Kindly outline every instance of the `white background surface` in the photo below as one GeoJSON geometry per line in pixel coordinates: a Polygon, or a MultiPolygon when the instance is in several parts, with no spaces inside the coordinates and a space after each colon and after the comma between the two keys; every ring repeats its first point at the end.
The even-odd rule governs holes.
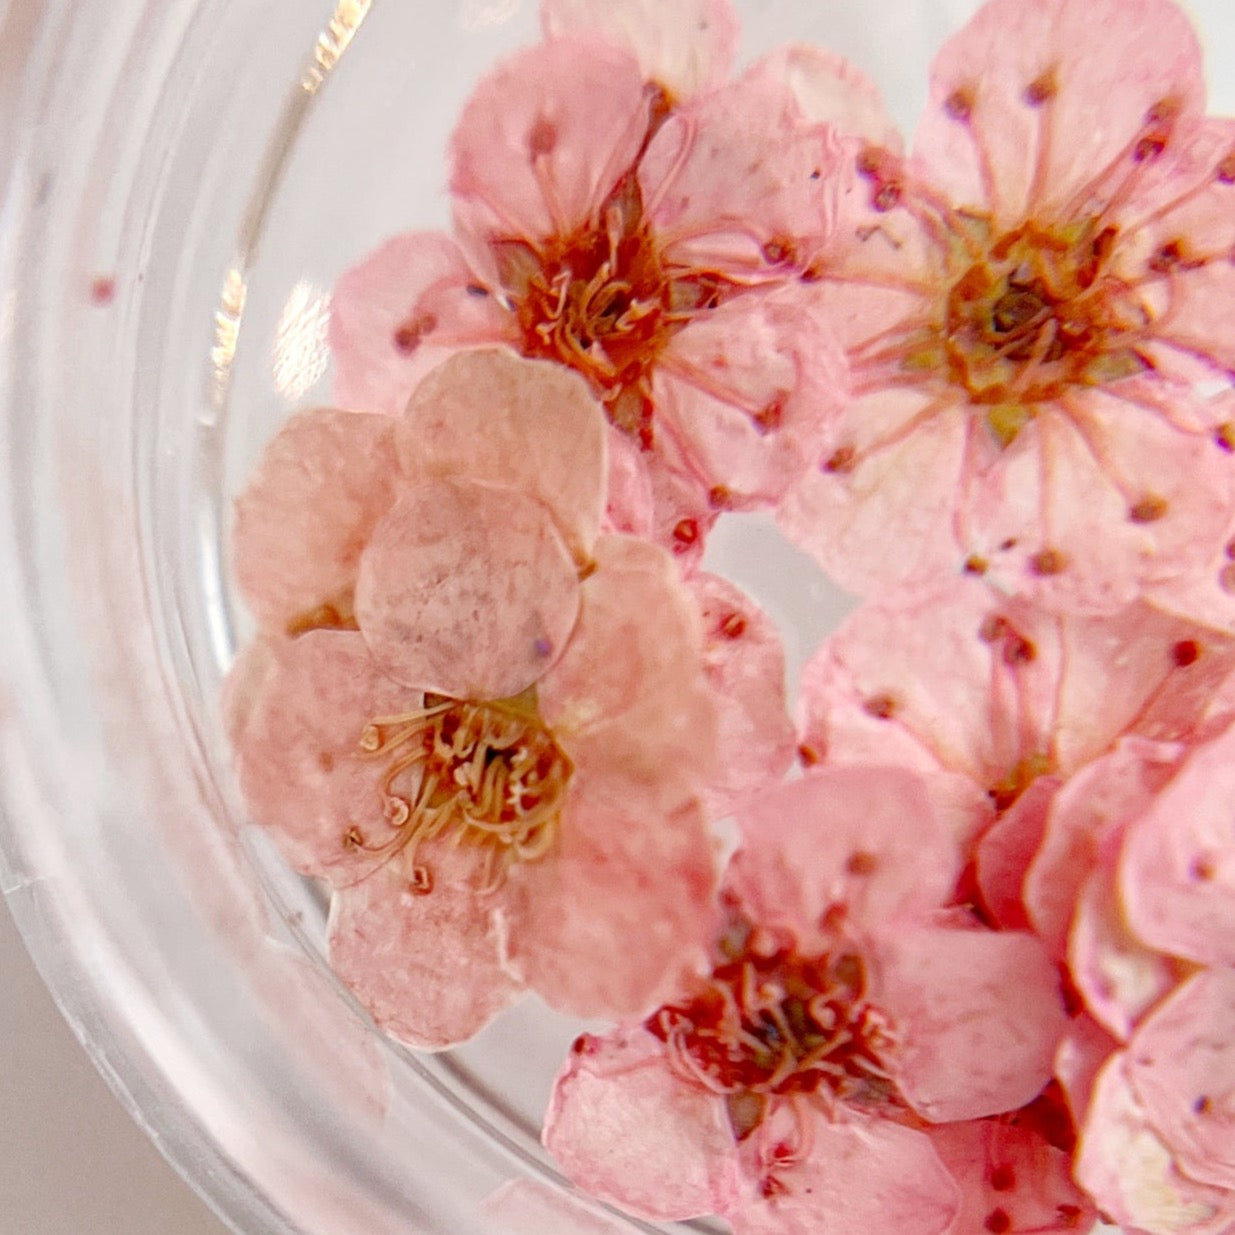
{"type": "Polygon", "coordinates": [[[225,1230],[167,1164],[111,1094],[61,1018],[28,957],[7,908],[0,904],[0,1113],[0,1235],[225,1235],[225,1230]]]}

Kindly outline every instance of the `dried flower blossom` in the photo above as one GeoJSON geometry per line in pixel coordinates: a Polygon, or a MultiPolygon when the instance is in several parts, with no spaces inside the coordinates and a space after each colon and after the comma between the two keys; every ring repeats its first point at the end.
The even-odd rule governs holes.
{"type": "Polygon", "coordinates": [[[1228,256],[1235,241],[1235,125],[1204,119],[1200,47],[1183,13],[1169,0],[989,1],[933,62],[930,102],[911,156],[859,139],[833,240],[815,258],[814,276],[848,349],[856,393],[819,465],[792,494],[783,511],[784,527],[850,589],[866,593],[898,579],[956,573],[966,560],[981,560],[990,579],[1057,608],[1114,612],[1149,587],[1197,573],[1220,547],[1231,513],[1230,433],[1197,383],[1229,380],[1231,353],[1223,306],[1235,279],[1228,256]]]}
{"type": "Polygon", "coordinates": [[[914,1232],[947,1232],[959,1208],[959,1191],[933,1147],[928,1126],[1013,1111],[1034,1099],[1046,1083],[1065,1017],[1054,970],[1037,942],[1026,933],[988,931],[946,910],[958,873],[960,855],[915,778],[896,770],[836,769],[771,790],[738,814],[742,842],[729,872],[730,925],[717,944],[711,976],[696,981],[637,1028],[581,1038],[560,1075],[545,1127],[545,1142],[571,1177],[597,1195],[646,1218],[679,1218],[719,1211],[741,1232],[814,1232],[827,1221],[855,1230],[890,1220],[914,1232]],[[1015,1009],[1003,995],[1012,985],[1019,991],[1015,1009]]]}
{"type": "Polygon", "coordinates": [[[602,414],[576,375],[497,351],[455,357],[422,386],[401,419],[312,412],[290,423],[242,500],[238,553],[254,557],[253,541],[269,554],[269,581],[255,574],[246,593],[279,618],[243,658],[234,677],[230,726],[245,804],[299,870],[332,881],[332,962],[383,1025],[410,1042],[437,1047],[470,1035],[528,984],[565,1009],[638,1015],[692,961],[711,922],[712,859],[703,816],[694,800],[714,757],[715,697],[704,676],[699,617],[668,553],[628,538],[599,535],[605,440],[602,414]],[[330,593],[294,592],[312,608],[286,623],[286,579],[313,579],[307,555],[318,544],[349,546],[319,573],[330,593]],[[391,504],[376,520],[368,504],[335,499],[332,476],[359,493],[365,460],[379,473],[371,491],[391,504]],[[299,527],[307,504],[326,525],[311,544],[280,540],[262,515],[299,527]],[[620,965],[610,954],[640,924],[641,948],[620,965]],[[381,452],[371,450],[376,420],[390,427],[381,452]],[[300,452],[303,468],[282,465],[300,452]]]}
{"type": "MultiPolygon", "coordinates": [[[[593,27],[628,26],[634,9],[610,6],[584,21],[583,6],[557,5],[545,11],[549,29],[581,29],[519,53],[481,80],[453,135],[451,190],[458,241],[434,232],[397,237],[342,276],[334,297],[331,333],[339,403],[374,412],[398,413],[419,379],[452,350],[495,343],[581,372],[604,405],[613,433],[638,447],[626,461],[642,472],[646,509],[623,510],[620,492],[610,495],[615,528],[642,528],[675,552],[692,555],[721,511],[775,504],[823,448],[826,422],[845,398],[848,373],[839,349],[814,308],[812,291],[796,280],[797,234],[822,231],[822,181],[837,159],[830,128],[805,121],[788,86],[760,65],[732,84],[671,106],[629,51],[604,41],[593,27]]],[[[680,14],[660,31],[678,50],[692,44],[676,35],[680,14]]],[[[715,4],[701,17],[719,31],[728,20],[715,4]]],[[[649,56],[677,56],[667,42],[649,56]]]]}

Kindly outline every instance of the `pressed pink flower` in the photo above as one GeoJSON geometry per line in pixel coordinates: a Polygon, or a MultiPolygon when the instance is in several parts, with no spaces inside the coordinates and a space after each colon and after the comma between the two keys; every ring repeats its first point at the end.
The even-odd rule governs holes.
{"type": "Polygon", "coordinates": [[[811,1235],[826,1223],[856,1231],[885,1221],[911,1232],[948,1232],[958,1211],[959,1193],[924,1129],[930,1124],[975,1119],[1024,1106],[1044,1088],[1065,1018],[1055,973],[1040,946],[1028,934],[984,931],[962,914],[944,913],[958,875],[959,854],[915,778],[893,769],[834,769],[766,792],[738,813],[742,842],[728,873],[729,926],[717,945],[710,978],[697,979],[638,1028],[581,1038],[559,1077],[545,1127],[545,1142],[572,1179],[602,1198],[653,1220],[722,1212],[738,1231],[811,1235]],[[1004,995],[1013,986],[1019,994],[1013,1009],[1004,995]]]}
{"type": "MultiPolygon", "coordinates": [[[[596,543],[596,571],[584,582],[578,627],[560,656],[516,699],[482,687],[463,699],[408,688],[383,674],[360,632],[318,630],[268,646],[270,662],[234,728],[237,770],[247,806],[298,869],[333,882],[331,962],[383,1026],[413,1044],[436,1048],[470,1036],[527,984],[559,1007],[584,1015],[637,1015],[664,993],[694,959],[711,924],[712,862],[704,817],[690,795],[704,781],[712,752],[713,698],[703,676],[695,612],[663,550],[607,536],[596,543]],[[637,933],[639,949],[624,946],[637,933]]],[[[471,663],[485,668],[487,653],[478,648],[471,663]]]]}
{"type": "MultiPolygon", "coordinates": [[[[547,8],[548,28],[577,30],[515,55],[482,80],[466,107],[451,142],[451,193],[458,241],[430,232],[397,237],[344,275],[335,292],[331,331],[339,403],[376,412],[398,413],[419,380],[450,350],[494,344],[566,365],[584,376],[605,407],[612,434],[638,447],[626,461],[645,474],[637,484],[616,486],[610,498],[612,528],[643,530],[682,555],[695,554],[720,511],[775,504],[822,450],[827,421],[846,395],[847,371],[840,351],[814,309],[812,290],[797,282],[799,234],[824,231],[823,182],[838,157],[829,127],[804,120],[790,88],[766,66],[757,66],[732,85],[699,94],[672,108],[631,53],[602,39],[579,5],[547,8]]],[[[634,9],[606,6],[597,23],[627,26],[634,9]]],[[[653,27],[669,37],[675,26],[668,16],[653,27]]],[[[717,5],[708,22],[724,25],[717,5]]]]}
{"type": "Polygon", "coordinates": [[[1223,543],[1232,508],[1231,425],[1197,383],[1229,380],[1232,359],[1224,306],[1235,291],[1235,125],[1205,120],[1200,51],[1184,14],[1169,0],[991,0],[935,59],[930,101],[908,161],[895,150],[860,139],[848,181],[837,195],[842,218],[810,269],[849,354],[856,397],[837,420],[830,446],[781,511],[785,528],[849,589],[869,593],[895,580],[977,569],[1005,588],[1069,610],[1112,613],[1144,591],[1202,571],[1223,543]]]}
{"type": "Polygon", "coordinates": [[[962,840],[973,840],[1003,811],[1005,820],[978,857],[1008,867],[1005,884],[1032,854],[1041,804],[1036,799],[1010,810],[1041,777],[1056,785],[1130,732],[1162,740],[1193,739],[1202,733],[1206,712],[1235,666],[1235,647],[1228,638],[1139,602],[1108,618],[1052,615],[1021,599],[1002,599],[979,579],[961,579],[865,603],[822,647],[803,672],[800,696],[803,761],[893,763],[927,775],[962,840]]]}

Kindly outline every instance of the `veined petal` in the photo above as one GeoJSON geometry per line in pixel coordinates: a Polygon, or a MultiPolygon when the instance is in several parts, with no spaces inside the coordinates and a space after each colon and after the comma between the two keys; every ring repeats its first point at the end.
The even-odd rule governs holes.
{"type": "Polygon", "coordinates": [[[617,793],[630,784],[661,790],[673,803],[696,792],[710,774],[716,754],[716,703],[704,676],[700,620],[669,555],[655,546],[624,537],[601,537],[596,544],[597,570],[582,584],[579,624],[561,658],[543,678],[538,689],[541,712],[576,765],[595,778],[608,780],[617,793]]]}
{"type": "Polygon", "coordinates": [[[810,121],[834,125],[844,135],[860,138],[869,143],[893,151],[900,150],[901,137],[886,108],[878,87],[854,65],[825,48],[808,44],[790,44],[774,50],[758,63],[770,75],[788,84],[804,116],[810,121]]]}
{"type": "Polygon", "coordinates": [[[716,875],[704,814],[694,801],[668,809],[654,794],[627,793],[618,799],[602,784],[592,785],[584,772],[576,772],[562,817],[558,845],[541,860],[517,865],[508,875],[509,921],[508,964],[552,1006],[575,1015],[631,1019],[647,1014],[680,989],[687,975],[702,966],[716,925],[713,904],[716,875]]]}
{"type": "Polygon", "coordinates": [[[742,844],[731,863],[729,879],[757,922],[793,930],[805,950],[820,936],[819,921],[828,910],[839,910],[857,931],[873,931],[891,922],[932,912],[947,901],[959,872],[959,852],[931,806],[923,781],[899,769],[874,767],[834,768],[824,765],[803,779],[773,788],[743,806],[737,815],[742,844]]]}
{"type": "Polygon", "coordinates": [[[419,385],[396,429],[395,443],[404,472],[412,478],[453,477],[511,490],[539,499],[555,518],[560,532],[582,565],[587,562],[600,529],[607,464],[605,416],[581,377],[557,364],[520,358],[502,350],[483,350],[455,356],[443,363],[419,385]]]}
{"type": "Polygon", "coordinates": [[[653,393],[659,433],[672,438],[667,446],[712,494],[720,494],[719,507],[749,508],[772,505],[816,462],[827,439],[833,418],[848,400],[848,368],[838,344],[821,325],[807,292],[795,289],[766,296],[754,294],[738,297],[690,323],[672,339],[654,372],[653,393]]]}
{"type": "Polygon", "coordinates": [[[626,52],[592,36],[553,39],[515,54],[482,79],[465,107],[451,142],[451,188],[456,222],[468,252],[480,253],[493,238],[520,240],[532,245],[595,224],[604,201],[638,155],[649,125],[649,99],[639,62],[626,52]]]}
{"type": "Polygon", "coordinates": [[[420,232],[393,237],[342,275],[332,295],[329,337],[335,373],[335,397],[344,407],[389,415],[399,415],[419,381],[454,350],[518,340],[512,317],[478,280],[454,241],[444,233],[420,232]]]}
{"type": "Polygon", "coordinates": [[[649,219],[673,265],[717,270],[739,280],[781,278],[785,271],[804,267],[830,230],[827,180],[844,155],[832,127],[806,121],[789,86],[768,65],[756,64],[733,84],[703,96],[670,115],[652,141],[637,171],[649,219]]]}
{"type": "Polygon", "coordinates": [[[736,1147],[720,1096],[683,1081],[668,1065],[662,1042],[640,1028],[580,1038],[557,1079],[543,1129],[544,1144],[576,1186],[635,1215],[654,1221],[690,1218],[729,1209],[739,1190],[736,1147]]]}
{"type": "Polygon", "coordinates": [[[1190,135],[1204,107],[1204,87],[1200,49],[1189,18],[1171,0],[1042,0],[1027,6],[1016,0],[991,0],[940,52],[932,65],[930,101],[915,138],[915,152],[930,179],[955,203],[989,210],[1003,223],[1014,223],[1031,214],[1069,218],[1097,213],[1165,151],[1190,135]]]}
{"type": "Polygon", "coordinates": [[[1092,1229],[1096,1216],[1092,1205],[1071,1180],[1069,1155],[1047,1142],[1039,1131],[1000,1119],[982,1119],[935,1126],[930,1129],[931,1141],[960,1187],[963,1204],[949,1235],[1003,1229],[1011,1233],[1085,1232],[1092,1229]]]}
{"type": "Polygon", "coordinates": [[[360,744],[366,726],[376,717],[405,714],[421,706],[421,694],[384,677],[374,664],[363,639],[356,632],[312,631],[294,640],[269,640],[254,645],[237,664],[241,674],[256,655],[264,662],[261,673],[247,689],[249,697],[243,720],[232,734],[236,772],[247,811],[269,833],[288,862],[303,873],[342,882],[356,879],[376,861],[346,841],[353,828],[369,844],[379,844],[391,836],[380,793],[381,767],[363,755],[360,744]]]}
{"type": "Polygon", "coordinates": [[[1172,782],[1135,815],[1127,833],[1119,873],[1120,890],[1132,930],[1146,943],[1169,954],[1212,965],[1235,965],[1235,831],[1231,822],[1235,809],[1235,728],[1228,728],[1220,737],[1193,752],[1172,782]]]}
{"type": "Polygon", "coordinates": [[[1139,1028],[1126,1054],[1125,1071],[1152,1127],[1172,1151],[1177,1167],[1193,1180],[1235,1191],[1235,1039],[1230,1030],[1235,1021],[1235,973],[1226,967],[1200,971],[1181,985],[1139,1028]]]}
{"type": "Polygon", "coordinates": [[[740,31],[737,15],[729,0],[689,0],[668,5],[657,0],[541,0],[541,19],[547,37],[554,38],[570,34],[593,33],[636,56],[646,79],[665,89],[673,102],[680,102],[718,86],[726,79],[736,54],[740,31]]]}
{"type": "Polygon", "coordinates": [[[1146,1111],[1129,1080],[1125,1052],[1113,1056],[1099,1075],[1076,1154],[1075,1173],[1078,1182],[1113,1221],[1155,1235],[1223,1235],[1235,1219],[1235,1191],[1217,1189],[1189,1179],[1174,1166],[1171,1149],[1149,1123],[1146,1111]]]}
{"type": "Polygon", "coordinates": [[[784,651],[774,622],[747,596],[723,578],[699,571],[688,581],[703,619],[705,673],[719,700],[718,755],[715,772],[707,789],[715,814],[725,815],[732,806],[763,786],[778,783],[793,761],[797,736],[786,711],[784,651]]]}
{"type": "Polygon", "coordinates": [[[827,1230],[853,1232],[891,1229],[906,1235],[942,1235],[949,1230],[959,1208],[959,1191],[925,1133],[889,1121],[845,1115],[831,1121],[815,1108],[807,1108],[799,1118],[807,1125],[802,1134],[806,1147],[795,1153],[786,1146],[787,1130],[775,1122],[758,1130],[743,1146],[743,1165],[756,1184],[753,1195],[727,1214],[736,1235],[814,1235],[827,1230]]]}
{"type": "Polygon", "coordinates": [[[579,611],[579,584],[575,565],[545,505],[521,493],[457,480],[427,480],[407,489],[377,527],[362,558],[356,593],[356,617],[374,658],[383,670],[399,681],[454,698],[483,700],[515,696],[538,680],[565,648],[579,611]]]}
{"type": "Polygon", "coordinates": [[[976,1118],[1017,1109],[1037,1097],[1050,1077],[1055,1052],[1067,1022],[1056,969],[1039,941],[1029,933],[917,927],[881,934],[876,999],[894,1019],[904,1037],[896,1081],[911,1106],[928,1121],[939,1123],[976,1118]]]}
{"type": "Polygon", "coordinates": [[[440,1050],[469,1039],[517,997],[522,988],[503,968],[492,900],[478,895],[468,874],[477,866],[472,851],[440,844],[432,846],[435,879],[431,893],[422,894],[413,887],[397,863],[386,865],[354,885],[335,893],[330,918],[330,960],[333,968],[386,1033],[420,1050],[440,1050]]]}
{"type": "Polygon", "coordinates": [[[393,503],[398,479],[393,448],[392,424],[386,417],[317,408],[295,414],[272,439],[236,503],[232,545],[234,570],[241,593],[263,627],[281,632],[304,615],[330,604],[348,616],[362,551],[373,530],[393,503]]]}

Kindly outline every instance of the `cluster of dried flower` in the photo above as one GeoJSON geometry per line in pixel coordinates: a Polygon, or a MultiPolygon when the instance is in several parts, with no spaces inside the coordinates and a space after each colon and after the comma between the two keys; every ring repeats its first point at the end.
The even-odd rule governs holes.
{"type": "Polygon", "coordinates": [[[1149,1235],[1229,1235],[1235,1224],[1235,327],[1235,123],[1207,118],[1196,35],[1170,0],[992,0],[939,52],[911,154],[861,74],[823,49],[793,45],[729,78],[739,30],[728,0],[542,0],[544,40],[497,66],[472,93],[450,143],[454,231],[396,236],[339,281],[330,324],[339,408],[301,412],[275,437],[236,508],[235,576],[262,629],[233,670],[225,703],[246,805],[296,868],[331,885],[331,962],[386,1031],[426,1050],[466,1040],[524,991],[615,1028],[578,1039],[558,1078],[543,1136],[565,1173],[592,1194],[652,1221],[721,1214],[739,1235],[1086,1231],[1099,1215],[1149,1235]],[[863,604],[809,662],[791,722],[777,630],[747,596],[699,566],[709,531],[729,510],[765,510],[863,604]],[[737,848],[723,865],[715,825],[736,820],[737,848]]]}

